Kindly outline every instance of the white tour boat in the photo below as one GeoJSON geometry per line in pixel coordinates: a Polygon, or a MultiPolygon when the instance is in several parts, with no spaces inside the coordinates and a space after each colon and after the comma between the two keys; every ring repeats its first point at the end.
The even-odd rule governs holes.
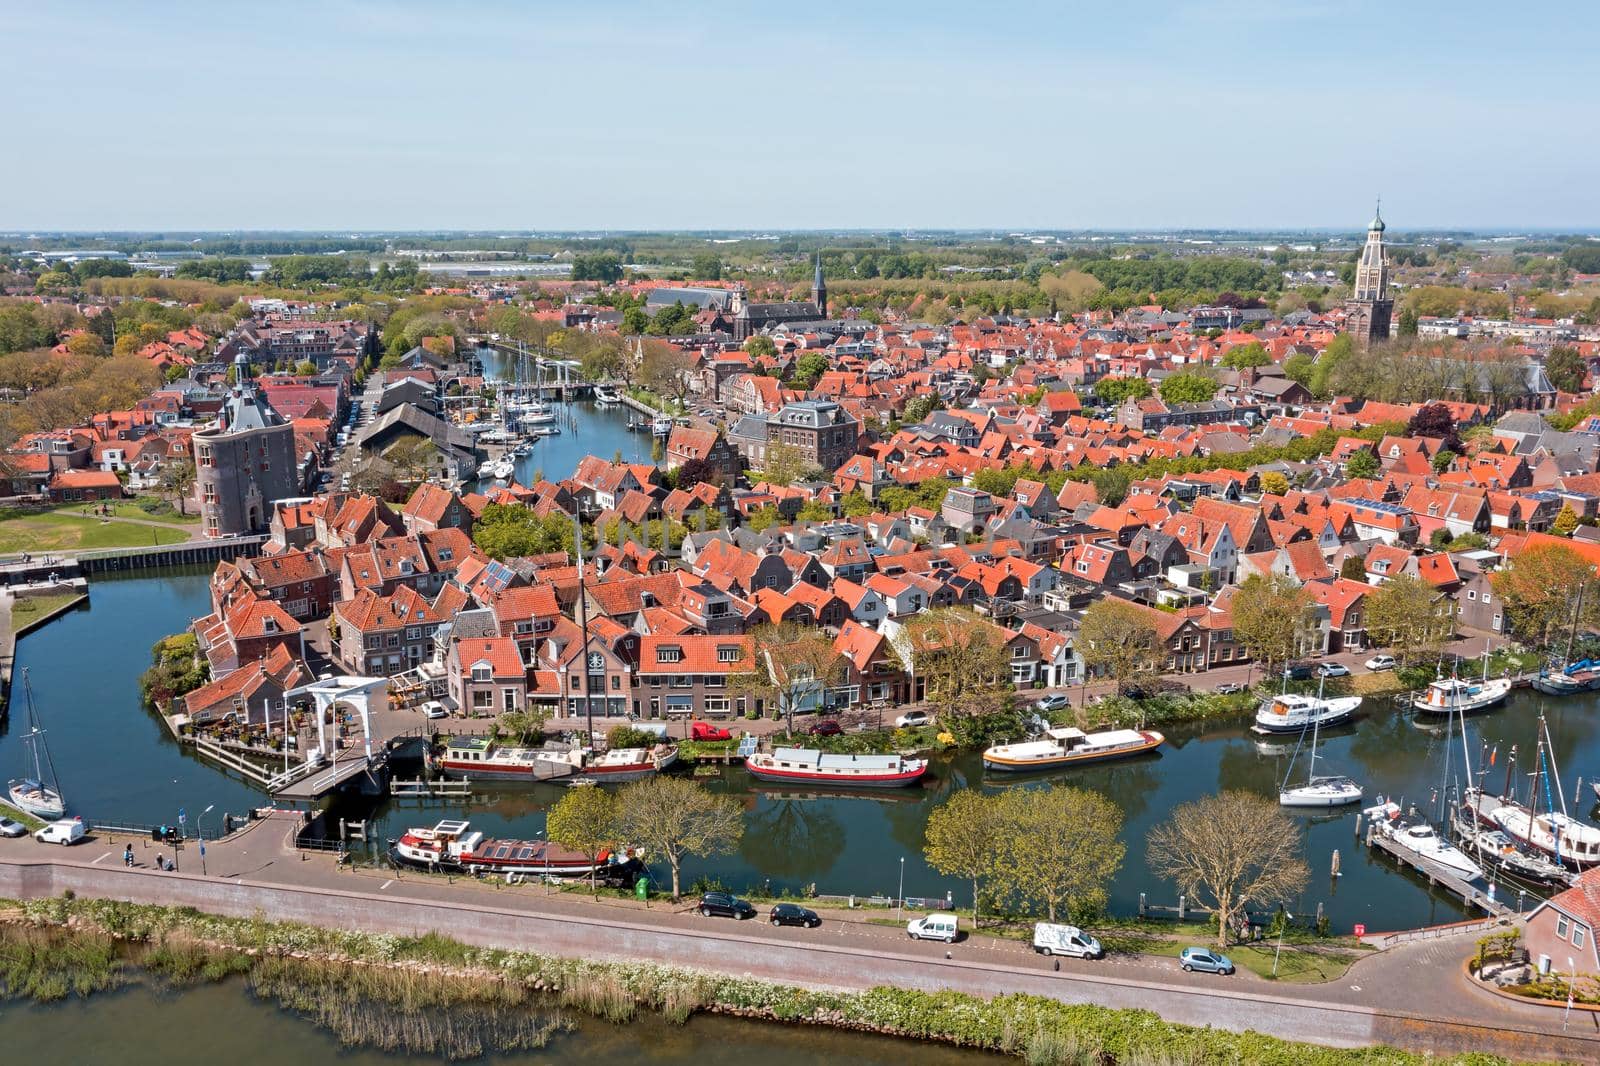
{"type": "Polygon", "coordinates": [[[1155,750],[1164,742],[1164,736],[1157,731],[1124,729],[1087,733],[1074,727],[1048,729],[1041,740],[997,745],[984,751],[982,759],[985,770],[1020,772],[1054,769],[1138,755],[1155,750]]]}
{"type": "Polygon", "coordinates": [[[1467,681],[1452,677],[1435,680],[1418,696],[1412,700],[1413,707],[1420,713],[1436,716],[1470,715],[1497,706],[1505,700],[1512,687],[1510,679],[1502,678],[1479,681],[1467,681]]]}
{"type": "Polygon", "coordinates": [[[594,391],[594,399],[597,404],[604,406],[616,405],[621,402],[621,398],[615,387],[608,385],[597,385],[594,391]]]}
{"type": "Polygon", "coordinates": [[[554,409],[548,405],[538,401],[530,401],[515,408],[517,420],[526,425],[545,425],[555,423],[558,417],[554,409]]]}
{"type": "Polygon", "coordinates": [[[1352,696],[1327,699],[1305,695],[1285,693],[1263,701],[1256,713],[1254,731],[1258,733],[1298,733],[1314,726],[1332,726],[1349,720],[1362,703],[1362,697],[1352,696]]]}

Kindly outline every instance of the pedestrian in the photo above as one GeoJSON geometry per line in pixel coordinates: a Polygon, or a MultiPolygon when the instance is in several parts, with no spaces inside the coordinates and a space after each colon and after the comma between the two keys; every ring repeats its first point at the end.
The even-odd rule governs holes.
{"type": "Polygon", "coordinates": [[[130,868],[134,866],[134,859],[133,850],[130,843],[125,846],[124,859],[125,865],[130,868]]]}

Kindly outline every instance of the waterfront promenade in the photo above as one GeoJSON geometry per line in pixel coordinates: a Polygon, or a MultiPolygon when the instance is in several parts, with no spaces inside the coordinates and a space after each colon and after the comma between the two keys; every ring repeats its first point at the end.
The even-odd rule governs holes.
{"type": "Polygon", "coordinates": [[[411,935],[433,930],[477,945],[516,948],[569,956],[666,963],[805,985],[858,989],[883,984],[928,990],[952,989],[979,995],[1026,991],[1068,1002],[1153,1010],[1168,1020],[1342,1046],[1385,1044],[1442,1052],[1489,1051],[1516,1059],[1600,1060],[1600,1025],[1594,1015],[1575,1011],[1564,1029],[1561,1009],[1508,1002],[1469,986],[1460,969],[1478,934],[1466,933],[1397,946],[1362,960],[1337,981],[1317,985],[1272,983],[1243,971],[1229,978],[1182,973],[1171,958],[1132,955],[1095,962],[1060,960],[1060,972],[1021,943],[981,937],[965,939],[952,947],[908,940],[901,929],[871,922],[884,911],[824,911],[819,930],[775,929],[763,923],[700,918],[686,903],[601,900],[535,886],[338,867],[330,855],[298,853],[292,844],[299,817],[278,814],[207,847],[205,877],[193,841],[179,854],[181,873],[156,872],[155,855],[172,856],[171,848],[135,839],[136,869],[122,866],[124,838],[96,837],[70,849],[40,845],[29,839],[0,842],[0,897],[31,898],[63,893],[194,907],[219,913],[411,935]]]}

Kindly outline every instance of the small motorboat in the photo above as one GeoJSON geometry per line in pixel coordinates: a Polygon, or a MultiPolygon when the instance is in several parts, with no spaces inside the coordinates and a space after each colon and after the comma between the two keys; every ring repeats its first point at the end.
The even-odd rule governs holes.
{"type": "Polygon", "coordinates": [[[814,749],[778,748],[769,753],[754,753],[745,758],[746,769],[759,780],[768,782],[873,788],[896,788],[914,785],[927,771],[927,760],[892,754],[870,754],[858,755],[825,753],[814,749]]]}
{"type": "Polygon", "coordinates": [[[1326,699],[1304,695],[1286,693],[1263,701],[1256,713],[1253,731],[1263,734],[1278,733],[1298,733],[1313,726],[1331,726],[1347,721],[1353,716],[1362,703],[1362,697],[1354,696],[1326,699]]]}
{"type": "Polygon", "coordinates": [[[982,761],[985,769],[1006,772],[1024,772],[1054,769],[1134,756],[1153,751],[1164,743],[1164,735],[1156,731],[1124,729],[1087,733],[1074,727],[1047,729],[1043,739],[995,746],[984,751],[982,761]]]}
{"type": "Polygon", "coordinates": [[[1584,691],[1589,687],[1585,682],[1563,671],[1556,672],[1543,672],[1531,680],[1531,686],[1537,691],[1550,696],[1562,696],[1584,691]]]}
{"type": "Polygon", "coordinates": [[[1452,677],[1435,680],[1418,696],[1412,700],[1413,707],[1422,714],[1440,716],[1467,715],[1490,709],[1504,702],[1511,690],[1511,679],[1501,678],[1472,682],[1452,677]]]}
{"type": "Polygon", "coordinates": [[[666,436],[670,435],[675,425],[674,419],[666,415],[658,415],[651,421],[651,432],[657,436],[666,436]]]}
{"type": "Polygon", "coordinates": [[[528,425],[544,425],[555,423],[558,417],[553,408],[539,401],[533,401],[516,407],[516,414],[519,421],[528,425]]]}
{"type": "Polygon", "coordinates": [[[598,405],[607,406],[620,404],[621,398],[615,387],[608,385],[597,385],[594,391],[594,400],[598,405]]]}

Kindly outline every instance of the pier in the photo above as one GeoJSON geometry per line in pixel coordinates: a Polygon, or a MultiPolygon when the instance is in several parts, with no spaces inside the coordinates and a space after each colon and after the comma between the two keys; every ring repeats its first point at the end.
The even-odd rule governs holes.
{"type": "Polygon", "coordinates": [[[1475,907],[1494,917],[1504,917],[1517,913],[1514,909],[1489,893],[1481,890],[1472,883],[1441,869],[1427,865],[1415,855],[1400,847],[1369,824],[1365,831],[1365,842],[1368,847],[1386,853],[1400,866],[1414,870],[1426,878],[1431,885],[1437,885],[1462,898],[1468,907],[1475,907]]]}

